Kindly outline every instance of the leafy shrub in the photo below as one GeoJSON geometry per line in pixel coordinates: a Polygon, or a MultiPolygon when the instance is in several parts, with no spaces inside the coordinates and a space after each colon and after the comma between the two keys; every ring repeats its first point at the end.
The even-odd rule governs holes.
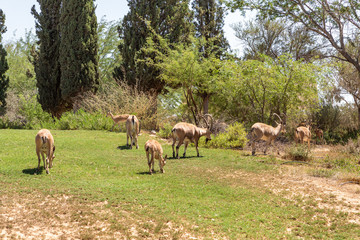
{"type": "Polygon", "coordinates": [[[288,158],[292,160],[305,161],[311,160],[310,159],[310,157],[307,145],[303,144],[301,144],[297,146],[296,145],[292,145],[290,148],[286,149],[286,158],[288,158]]]}
{"type": "Polygon", "coordinates": [[[160,129],[158,133],[158,137],[159,136],[163,138],[170,138],[172,134],[171,132],[173,127],[174,126],[168,123],[164,124],[161,128],[160,126],[160,129]]]}
{"type": "Polygon", "coordinates": [[[212,140],[205,144],[205,139],[204,137],[200,139],[199,144],[199,145],[203,147],[224,148],[243,148],[246,144],[248,140],[247,140],[246,136],[247,134],[244,127],[242,123],[235,123],[233,124],[228,126],[228,127],[225,132],[219,134],[215,137],[212,137],[212,140]]]}

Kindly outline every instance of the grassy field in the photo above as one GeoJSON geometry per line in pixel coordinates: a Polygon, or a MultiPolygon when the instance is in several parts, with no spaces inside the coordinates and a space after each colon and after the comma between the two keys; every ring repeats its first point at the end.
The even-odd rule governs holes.
{"type": "MultiPolygon", "coordinates": [[[[56,156],[53,167],[48,175],[43,171],[39,175],[34,175],[37,165],[34,140],[37,130],[0,130],[0,237],[27,238],[32,237],[65,239],[69,238],[90,239],[98,238],[137,239],[216,239],[295,239],[299,238],[324,239],[359,239],[360,229],[358,223],[349,221],[349,213],[319,206],[316,193],[309,196],[293,193],[290,199],[284,190],[277,194],[264,183],[272,181],[270,176],[277,176],[281,170],[280,165],[274,163],[272,156],[260,158],[248,156],[240,151],[208,149],[200,148],[200,157],[196,157],[196,150],[189,146],[186,159],[168,159],[164,174],[159,173],[158,161],[155,166],[156,173],[149,176],[144,144],[150,137],[145,133],[139,137],[139,149],[126,149],[126,134],[102,131],[66,131],[52,130],[56,147],[56,156]]],[[[162,142],[165,154],[172,155],[171,145],[162,142]]],[[[330,193],[324,201],[331,204],[332,198],[330,193]]]]}

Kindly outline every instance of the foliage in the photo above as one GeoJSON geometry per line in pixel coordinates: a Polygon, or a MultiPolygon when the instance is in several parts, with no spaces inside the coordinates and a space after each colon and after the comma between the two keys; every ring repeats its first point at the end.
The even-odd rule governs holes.
{"type": "Polygon", "coordinates": [[[281,20],[276,20],[258,18],[254,20],[249,20],[244,23],[240,22],[232,26],[235,32],[235,36],[242,41],[244,47],[243,54],[245,59],[261,59],[261,55],[266,55],[275,59],[285,54],[291,54],[295,60],[304,60],[308,62],[313,61],[316,56],[320,54],[319,49],[324,48],[324,43],[319,42],[315,33],[310,31],[304,27],[296,24],[291,24],[281,20]]]}
{"type": "Polygon", "coordinates": [[[36,83],[34,67],[31,61],[31,56],[32,46],[36,43],[36,39],[35,35],[31,32],[26,32],[25,36],[16,41],[7,43],[5,47],[8,54],[7,58],[9,65],[9,70],[7,71],[7,75],[10,79],[9,85],[9,89],[17,94],[24,94],[29,91],[35,90],[36,86],[36,83]]]}
{"type": "Polygon", "coordinates": [[[192,39],[192,44],[176,44],[170,46],[168,42],[159,35],[156,35],[152,38],[148,38],[147,46],[141,50],[147,53],[154,53],[155,58],[149,58],[145,60],[147,65],[155,67],[160,70],[160,79],[167,83],[170,87],[176,88],[181,87],[183,94],[184,100],[181,104],[186,106],[189,121],[193,122],[194,121],[197,126],[201,118],[200,116],[205,112],[202,111],[205,101],[200,97],[202,93],[211,94],[217,92],[217,89],[220,71],[219,70],[223,63],[219,59],[215,57],[215,52],[211,53],[211,50],[209,56],[205,58],[199,50],[205,40],[204,38],[198,39],[192,39]],[[165,49],[162,51],[158,50],[160,49],[165,49]]]}
{"type": "Polygon", "coordinates": [[[98,53],[97,22],[93,0],[81,1],[70,0],[68,1],[55,0],[49,1],[42,1],[38,0],[42,12],[38,13],[33,5],[32,13],[37,21],[36,24],[36,32],[39,39],[39,48],[33,53],[35,70],[37,78],[37,86],[39,90],[39,100],[44,110],[48,111],[54,116],[58,118],[66,111],[73,108],[73,103],[78,96],[88,91],[96,91],[98,87],[98,80],[99,76],[98,69],[98,53]]]}
{"type": "Polygon", "coordinates": [[[66,101],[62,98],[61,77],[61,67],[59,62],[60,56],[61,32],[60,33],[61,15],[61,10],[62,0],[42,1],[38,0],[41,12],[37,12],[34,5],[30,11],[36,20],[36,33],[39,40],[38,43],[38,49],[34,49],[32,53],[33,57],[33,63],[36,75],[36,79],[37,81],[36,86],[39,92],[39,102],[44,110],[52,114],[53,116],[60,117],[62,113],[72,108],[71,101],[66,101]]]}
{"type": "Polygon", "coordinates": [[[263,56],[262,61],[252,60],[242,61],[237,63],[229,61],[219,70],[224,73],[219,75],[224,79],[221,81],[217,81],[218,93],[218,98],[216,101],[216,112],[221,110],[223,114],[248,123],[261,122],[269,122],[272,117],[272,113],[285,113],[289,119],[295,116],[305,114],[307,109],[312,109],[318,100],[317,89],[317,83],[321,78],[321,71],[320,67],[310,63],[292,60],[291,56],[286,55],[273,60],[269,57],[263,56]]]}
{"type": "Polygon", "coordinates": [[[212,140],[205,144],[205,139],[201,138],[199,142],[200,146],[204,147],[217,148],[243,148],[246,144],[248,141],[247,136],[246,138],[247,133],[242,123],[236,123],[232,124],[227,127],[226,132],[221,133],[214,137],[212,137],[212,140]]]}
{"type": "Polygon", "coordinates": [[[115,83],[112,76],[115,66],[122,62],[122,58],[119,51],[117,47],[121,42],[118,36],[117,28],[121,25],[121,21],[108,21],[107,22],[105,18],[101,18],[100,22],[98,24],[98,43],[99,49],[98,53],[99,57],[99,90],[102,91],[106,90],[101,87],[105,84],[115,83]]]}
{"type": "Polygon", "coordinates": [[[170,123],[166,123],[161,126],[159,131],[157,135],[163,138],[170,138],[172,135],[172,129],[174,125],[168,124],[170,123]]]}
{"type": "MultiPolygon", "coordinates": [[[[258,10],[258,18],[280,18],[281,20],[304,26],[307,29],[315,33],[319,41],[325,41],[328,46],[321,49],[322,57],[330,57],[338,61],[349,63],[353,68],[350,74],[355,73],[355,77],[360,74],[360,64],[359,60],[360,50],[359,32],[360,34],[359,2],[355,0],[336,1],[322,0],[317,1],[311,0],[307,1],[297,0],[287,0],[283,1],[273,0],[237,0],[233,1],[227,1],[228,5],[234,10],[239,9],[244,12],[249,9],[254,10],[258,10]]],[[[356,82],[356,78],[348,79],[352,82],[354,79],[356,83],[347,84],[347,89],[351,89],[351,93],[358,92],[359,85],[356,82]],[[350,87],[352,85],[355,90],[350,87]]]]}
{"type": "Polygon", "coordinates": [[[61,39],[59,53],[59,59],[61,74],[61,81],[60,85],[61,89],[61,95],[62,99],[69,101],[78,95],[88,91],[96,91],[99,83],[98,62],[99,62],[98,49],[97,20],[95,13],[94,1],[92,0],[79,1],[75,0],[63,1],[61,9],[60,28],[61,39]]]}
{"type": "Polygon", "coordinates": [[[305,144],[301,144],[297,145],[293,145],[290,147],[286,149],[286,158],[293,160],[302,161],[308,161],[311,159],[309,150],[307,145],[305,144]]]}
{"type": "Polygon", "coordinates": [[[215,52],[216,58],[222,58],[226,56],[226,53],[229,48],[229,44],[227,40],[224,35],[224,23],[225,9],[222,3],[218,0],[192,0],[192,6],[194,13],[195,37],[198,38],[204,38],[205,40],[201,46],[199,46],[199,49],[203,54],[205,58],[211,53],[215,52]]]}
{"type": "Polygon", "coordinates": [[[6,96],[7,96],[6,92],[9,85],[9,77],[5,76],[5,72],[9,69],[8,63],[6,57],[7,53],[2,44],[2,34],[5,33],[6,29],[5,25],[5,16],[2,10],[0,8],[0,114],[1,116],[4,111],[6,106],[6,96]]]}
{"type": "Polygon", "coordinates": [[[124,16],[122,24],[119,30],[119,35],[122,41],[119,48],[123,61],[114,71],[114,77],[119,81],[125,82],[131,86],[135,86],[142,91],[152,91],[156,94],[160,93],[166,84],[158,79],[159,72],[151,66],[146,65],[141,61],[136,61],[136,59],[142,60],[150,56],[138,51],[145,45],[147,39],[152,31],[167,39],[172,43],[179,42],[186,42],[192,33],[191,16],[189,9],[189,0],[183,0],[157,1],[152,4],[144,0],[138,1],[132,0],[128,0],[128,5],[130,9],[127,15],[124,16]]]}

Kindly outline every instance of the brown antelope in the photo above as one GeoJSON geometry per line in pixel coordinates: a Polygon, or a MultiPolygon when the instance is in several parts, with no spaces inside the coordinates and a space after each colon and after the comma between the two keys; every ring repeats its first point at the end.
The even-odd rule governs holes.
{"type": "Polygon", "coordinates": [[[114,122],[114,123],[111,130],[112,132],[114,127],[117,123],[119,125],[120,131],[121,129],[120,123],[122,122],[125,122],[130,115],[128,114],[115,115],[115,116],[112,114],[110,110],[107,112],[107,116],[110,116],[114,122]]]}
{"type": "Polygon", "coordinates": [[[179,142],[178,143],[176,147],[176,158],[180,158],[178,153],[179,151],[180,146],[185,142],[183,157],[185,157],[186,153],[186,151],[189,141],[195,143],[195,147],[197,152],[197,156],[199,157],[198,142],[200,137],[205,136],[206,136],[206,144],[210,139],[211,141],[211,132],[213,120],[212,116],[209,114],[207,114],[203,116],[203,117],[206,124],[206,128],[201,128],[189,123],[182,122],[178,123],[173,127],[172,131],[173,145],[172,143],[173,156],[175,159],[175,155],[174,146],[177,140],[179,142]],[[209,116],[211,119],[211,125],[209,125],[205,118],[205,116],[209,116]]]}
{"type": "Polygon", "coordinates": [[[317,139],[319,138],[321,143],[325,143],[326,145],[326,142],[323,137],[323,130],[318,128],[315,128],[316,139],[317,139]]]}
{"type": "Polygon", "coordinates": [[[37,134],[35,138],[36,147],[36,151],[38,158],[38,164],[37,173],[39,172],[40,168],[40,162],[41,162],[40,158],[40,154],[41,154],[46,172],[48,175],[49,173],[49,168],[52,168],[53,162],[54,157],[55,159],[55,153],[54,155],[55,149],[54,140],[52,135],[49,130],[45,129],[41,129],[37,134]],[[46,155],[46,159],[45,160],[44,154],[46,155]]]}
{"type": "MultiPolygon", "coordinates": [[[[255,142],[261,139],[266,141],[266,146],[264,152],[265,155],[267,150],[267,149],[270,144],[272,144],[275,148],[274,143],[274,142],[277,137],[281,132],[285,133],[285,124],[278,114],[274,113],[273,115],[277,116],[279,118],[280,122],[281,123],[274,122],[278,125],[275,128],[271,126],[264,123],[255,123],[251,128],[251,137],[252,155],[255,155],[255,142]]],[[[277,152],[279,155],[279,151],[277,148],[277,152]]]]}
{"type": "Polygon", "coordinates": [[[138,136],[140,132],[140,123],[138,119],[135,115],[131,115],[127,118],[126,122],[127,138],[127,146],[131,146],[130,147],[130,149],[132,149],[132,145],[136,146],[136,149],[138,149],[138,136]],[[129,137],[130,139],[130,145],[129,144],[129,137]]]}
{"type": "Polygon", "coordinates": [[[300,126],[296,128],[295,132],[295,136],[296,146],[299,141],[302,145],[304,142],[305,141],[307,141],[308,145],[308,149],[310,149],[311,133],[311,126],[312,125],[308,124],[305,126],[300,126]]]}
{"type": "Polygon", "coordinates": [[[145,149],[147,157],[149,169],[149,173],[152,174],[153,171],[154,173],[154,158],[159,160],[159,162],[160,172],[163,173],[165,172],[163,168],[165,166],[167,158],[167,156],[166,154],[164,158],[162,155],[163,155],[163,150],[161,144],[155,140],[148,140],[145,145],[145,149]],[[150,157],[149,155],[151,155],[151,159],[150,157]]]}

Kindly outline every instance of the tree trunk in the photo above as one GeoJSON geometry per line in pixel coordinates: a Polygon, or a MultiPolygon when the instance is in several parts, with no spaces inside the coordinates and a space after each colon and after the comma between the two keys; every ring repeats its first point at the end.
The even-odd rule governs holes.
{"type": "Polygon", "coordinates": [[[203,96],[203,114],[208,114],[209,106],[209,104],[210,94],[205,93],[203,96]]]}

